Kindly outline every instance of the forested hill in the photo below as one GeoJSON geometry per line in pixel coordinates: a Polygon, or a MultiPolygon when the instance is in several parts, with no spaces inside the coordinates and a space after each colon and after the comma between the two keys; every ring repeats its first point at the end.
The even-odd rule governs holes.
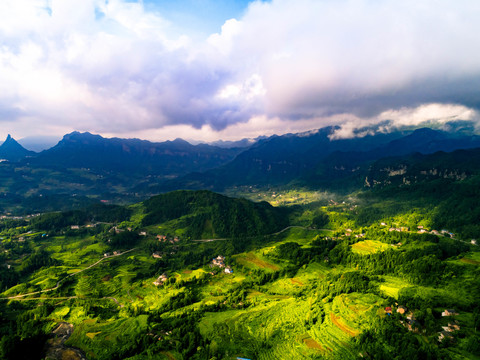
{"type": "Polygon", "coordinates": [[[44,231],[56,229],[62,229],[67,232],[72,225],[84,226],[101,222],[112,224],[129,223],[132,228],[145,228],[153,226],[161,226],[168,234],[170,228],[182,232],[183,237],[191,239],[247,237],[274,233],[288,226],[289,216],[289,210],[272,206],[266,202],[257,203],[244,199],[232,198],[208,191],[190,191],[186,190],[167,193],[153,197],[141,203],[131,206],[122,206],[94,204],[80,210],[47,213],[31,219],[31,224],[36,228],[44,231]],[[138,217],[138,211],[142,213],[138,217]]]}
{"type": "Polygon", "coordinates": [[[364,178],[362,197],[376,205],[362,210],[361,223],[369,223],[394,214],[407,211],[412,213],[420,208],[428,212],[432,227],[449,229],[460,234],[465,238],[476,238],[480,232],[480,208],[477,203],[480,198],[480,149],[460,150],[449,153],[439,152],[428,155],[415,154],[411,156],[398,158],[386,158],[373,163],[364,178]]]}
{"type": "Polygon", "coordinates": [[[480,174],[480,148],[465,150],[457,150],[450,153],[442,152],[437,152],[433,154],[423,155],[418,153],[406,157],[386,158],[379,160],[372,164],[366,176],[365,183],[367,187],[404,186],[442,179],[448,182],[464,180],[472,176],[480,174]]]}
{"type": "Polygon", "coordinates": [[[288,217],[285,209],[275,208],[266,202],[256,203],[243,199],[235,199],[208,191],[188,191],[184,190],[164,194],[153,197],[143,203],[145,207],[146,216],[142,219],[142,226],[148,226],[154,224],[158,224],[177,219],[179,227],[186,228],[186,232],[191,238],[251,236],[273,233],[280,230],[288,225],[288,217]]]}

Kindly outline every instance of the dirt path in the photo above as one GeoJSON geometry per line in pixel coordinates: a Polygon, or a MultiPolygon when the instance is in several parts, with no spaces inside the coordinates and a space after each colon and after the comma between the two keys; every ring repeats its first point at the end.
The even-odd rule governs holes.
{"type": "Polygon", "coordinates": [[[221,241],[225,241],[229,239],[225,238],[219,238],[217,239],[205,239],[191,240],[194,242],[208,242],[221,241]]]}
{"type": "MultiPolygon", "coordinates": [[[[289,229],[294,228],[309,230],[324,231],[332,232],[335,230],[327,229],[315,229],[310,227],[306,227],[293,225],[285,228],[275,233],[263,235],[263,236],[267,237],[268,236],[273,236],[278,235],[284,232],[289,229]]],[[[206,242],[223,241],[230,240],[227,238],[219,238],[217,239],[200,239],[192,240],[190,241],[197,242],[206,242]]],[[[253,238],[253,236],[249,236],[251,237],[245,237],[248,238],[253,238]]]]}

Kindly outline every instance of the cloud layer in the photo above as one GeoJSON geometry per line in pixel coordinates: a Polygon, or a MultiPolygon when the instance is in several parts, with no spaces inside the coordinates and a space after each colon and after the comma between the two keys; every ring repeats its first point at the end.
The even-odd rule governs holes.
{"type": "Polygon", "coordinates": [[[212,140],[218,137],[233,138],[289,131],[299,131],[331,124],[344,124],[344,135],[356,127],[388,120],[397,124],[450,119],[476,120],[480,101],[480,48],[476,45],[480,31],[480,2],[466,0],[429,2],[386,0],[381,1],[355,0],[278,0],[251,3],[241,18],[227,20],[218,32],[201,41],[195,41],[187,35],[178,35],[178,28],[160,13],[146,10],[141,3],[118,0],[8,0],[0,2],[0,130],[23,136],[39,134],[62,134],[73,130],[88,131],[114,136],[137,136],[157,140],[179,136],[212,140]]]}

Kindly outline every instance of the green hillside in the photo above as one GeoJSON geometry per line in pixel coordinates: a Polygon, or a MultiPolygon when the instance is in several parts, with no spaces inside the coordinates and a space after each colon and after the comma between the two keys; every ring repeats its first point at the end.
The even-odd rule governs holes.
{"type": "Polygon", "coordinates": [[[288,225],[288,210],[276,208],[265,202],[256,203],[243,199],[235,199],[207,191],[177,191],[153,197],[143,203],[145,208],[145,216],[142,221],[142,226],[147,226],[166,222],[177,219],[177,226],[185,228],[185,235],[192,238],[212,237],[210,238],[225,237],[253,236],[276,232],[288,225]]]}
{"type": "Polygon", "coordinates": [[[0,229],[0,358],[5,359],[229,359],[245,358],[250,359],[478,359],[480,355],[478,327],[480,323],[480,253],[478,247],[461,234],[450,234],[451,230],[433,232],[434,212],[443,202],[424,195],[422,203],[415,203],[415,196],[403,196],[392,186],[366,191],[367,195],[324,200],[311,196],[316,202],[284,208],[232,198],[206,191],[180,191],[160,195],[130,207],[96,206],[80,211],[47,214],[31,217],[2,219],[0,229]]]}

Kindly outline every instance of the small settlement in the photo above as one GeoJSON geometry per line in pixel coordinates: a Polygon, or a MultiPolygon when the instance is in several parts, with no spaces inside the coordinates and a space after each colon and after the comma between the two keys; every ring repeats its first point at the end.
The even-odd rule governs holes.
{"type": "MultiPolygon", "coordinates": [[[[410,331],[416,333],[420,333],[422,330],[422,326],[420,322],[416,320],[413,311],[408,311],[407,307],[400,305],[396,307],[396,312],[402,315],[402,320],[399,322],[410,331]]],[[[448,326],[441,326],[442,330],[438,334],[438,341],[441,342],[446,339],[451,340],[453,339],[453,333],[460,330],[460,326],[458,321],[454,319],[448,321],[448,326]]],[[[446,309],[441,313],[442,317],[451,317],[459,314],[457,313],[455,309],[446,309]]],[[[384,308],[384,313],[388,316],[392,316],[393,311],[393,306],[388,306],[384,308]]],[[[423,333],[427,330],[423,329],[423,333]]]]}
{"type": "Polygon", "coordinates": [[[231,267],[225,265],[225,257],[220,255],[213,259],[212,258],[212,262],[210,265],[211,268],[215,267],[224,268],[224,272],[228,274],[234,273],[231,267]]]}
{"type": "Polygon", "coordinates": [[[153,283],[155,286],[159,286],[164,284],[164,282],[168,280],[168,275],[167,277],[166,273],[164,273],[158,277],[153,283]]]}

